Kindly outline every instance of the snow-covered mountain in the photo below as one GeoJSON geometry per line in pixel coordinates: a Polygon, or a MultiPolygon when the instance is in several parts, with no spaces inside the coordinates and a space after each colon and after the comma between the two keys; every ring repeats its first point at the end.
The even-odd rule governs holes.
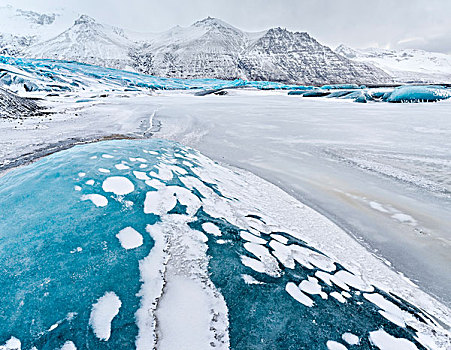
{"type": "Polygon", "coordinates": [[[146,34],[133,33],[116,27],[99,23],[86,15],[81,15],[68,26],[66,21],[74,14],[63,12],[56,14],[43,14],[15,9],[9,6],[0,10],[0,22],[3,17],[7,18],[6,22],[15,24],[0,26],[0,44],[4,47],[3,54],[36,58],[46,58],[71,60],[115,68],[127,69],[164,77],[191,78],[205,78],[265,80],[302,84],[359,83],[366,84],[391,82],[391,77],[382,70],[364,62],[355,62],[334,52],[330,48],[319,43],[307,33],[292,32],[281,28],[274,28],[258,33],[250,33],[242,31],[218,19],[208,17],[188,27],[175,27],[162,33],[146,34]]]}
{"type": "Polygon", "coordinates": [[[52,39],[29,46],[24,52],[28,57],[39,58],[47,58],[67,60],[73,60],[86,63],[122,69],[128,68],[131,62],[128,53],[134,42],[127,38],[124,31],[119,28],[98,23],[92,18],[82,14],[74,23],[71,27],[52,39]]]}
{"type": "Polygon", "coordinates": [[[365,83],[386,82],[391,80],[387,74],[371,65],[351,61],[337,54],[327,47],[319,43],[307,33],[294,33],[282,28],[274,28],[260,33],[250,33],[244,32],[218,19],[209,17],[186,28],[178,27],[152,37],[132,52],[135,69],[150,74],[162,76],[188,78],[200,78],[207,77],[225,79],[267,80],[303,84],[343,83],[348,82],[365,83]]]}
{"type": "Polygon", "coordinates": [[[388,73],[398,82],[417,82],[440,83],[451,83],[451,56],[446,54],[431,52],[415,49],[394,50],[375,48],[370,48],[361,50],[357,50],[343,45],[341,45],[334,50],[339,54],[355,61],[372,64],[388,73]]]}

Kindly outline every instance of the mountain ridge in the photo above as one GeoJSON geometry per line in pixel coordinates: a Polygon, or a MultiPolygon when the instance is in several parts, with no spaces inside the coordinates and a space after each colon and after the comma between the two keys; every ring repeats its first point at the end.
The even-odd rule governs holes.
{"type": "MultiPolygon", "coordinates": [[[[0,31],[0,54],[38,58],[45,58],[71,60],[113,68],[129,70],[163,77],[184,78],[206,78],[258,80],[265,80],[296,84],[313,85],[346,83],[369,84],[393,83],[399,77],[382,65],[363,59],[350,57],[349,52],[334,50],[320,43],[307,32],[294,32],[278,27],[259,32],[245,32],[217,18],[209,17],[200,20],[187,27],[176,26],[166,31],[158,33],[137,33],[101,23],[84,14],[74,18],[73,14],[40,14],[17,9],[15,13],[10,6],[5,11],[24,21],[29,21],[34,33],[42,27],[46,35],[28,36],[0,31]],[[67,28],[67,18],[71,18],[71,25],[67,28]],[[62,18],[66,19],[66,27],[62,26],[62,18]],[[50,37],[49,32],[52,27],[56,28],[50,37]],[[53,23],[59,21],[58,27],[53,23]]],[[[0,6],[0,18],[2,14],[0,6]]]]}

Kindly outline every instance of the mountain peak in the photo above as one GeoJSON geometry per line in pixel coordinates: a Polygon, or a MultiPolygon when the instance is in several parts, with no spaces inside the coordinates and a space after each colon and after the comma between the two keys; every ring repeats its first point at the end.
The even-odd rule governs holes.
{"type": "Polygon", "coordinates": [[[193,24],[194,27],[215,28],[227,28],[236,29],[236,28],[229,24],[217,18],[212,17],[208,16],[208,17],[198,21],[193,24]]]}
{"type": "Polygon", "coordinates": [[[85,24],[92,24],[96,23],[95,19],[87,15],[83,14],[77,19],[76,19],[74,24],[76,25],[85,24]]]}

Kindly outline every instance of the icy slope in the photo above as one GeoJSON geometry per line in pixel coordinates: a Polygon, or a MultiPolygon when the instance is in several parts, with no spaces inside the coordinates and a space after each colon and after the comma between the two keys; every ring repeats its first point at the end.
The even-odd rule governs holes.
{"type": "Polygon", "coordinates": [[[372,48],[361,50],[357,50],[340,44],[335,51],[341,55],[355,61],[373,64],[388,73],[398,82],[414,82],[451,83],[451,56],[446,54],[413,49],[395,50],[372,48]]]}

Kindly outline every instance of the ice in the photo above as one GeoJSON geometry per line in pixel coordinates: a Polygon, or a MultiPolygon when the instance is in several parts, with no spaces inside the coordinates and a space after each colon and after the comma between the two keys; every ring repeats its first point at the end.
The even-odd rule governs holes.
{"type": "Polygon", "coordinates": [[[103,168],[99,168],[98,171],[102,173],[110,173],[110,170],[108,169],[103,168]]]}
{"type": "Polygon", "coordinates": [[[406,350],[415,350],[419,349],[410,341],[406,339],[394,337],[381,328],[380,330],[374,331],[369,333],[369,338],[372,344],[381,350],[397,350],[401,349],[406,350]]]}
{"type": "Polygon", "coordinates": [[[95,181],[92,179],[89,180],[88,181],[87,179],[86,184],[91,186],[94,185],[95,181]]]}
{"type": "Polygon", "coordinates": [[[119,239],[119,240],[123,248],[127,249],[133,249],[139,247],[143,244],[143,239],[142,235],[133,228],[131,227],[127,227],[123,229],[115,236],[119,239]]]}
{"type": "Polygon", "coordinates": [[[93,304],[89,321],[95,335],[101,340],[108,341],[111,335],[111,324],[115,316],[118,314],[122,304],[118,296],[113,292],[106,292],[103,296],[99,298],[95,304],[93,304]]]}
{"type": "Polygon", "coordinates": [[[93,204],[99,207],[103,207],[107,205],[108,203],[108,202],[107,198],[102,195],[98,194],[86,194],[88,195],[83,195],[81,198],[82,201],[89,200],[91,200],[93,204]]]}
{"type": "Polygon", "coordinates": [[[105,192],[112,192],[117,195],[125,195],[130,193],[134,191],[134,186],[133,184],[128,178],[120,176],[111,176],[113,177],[109,177],[103,182],[102,187],[105,192]]]}

